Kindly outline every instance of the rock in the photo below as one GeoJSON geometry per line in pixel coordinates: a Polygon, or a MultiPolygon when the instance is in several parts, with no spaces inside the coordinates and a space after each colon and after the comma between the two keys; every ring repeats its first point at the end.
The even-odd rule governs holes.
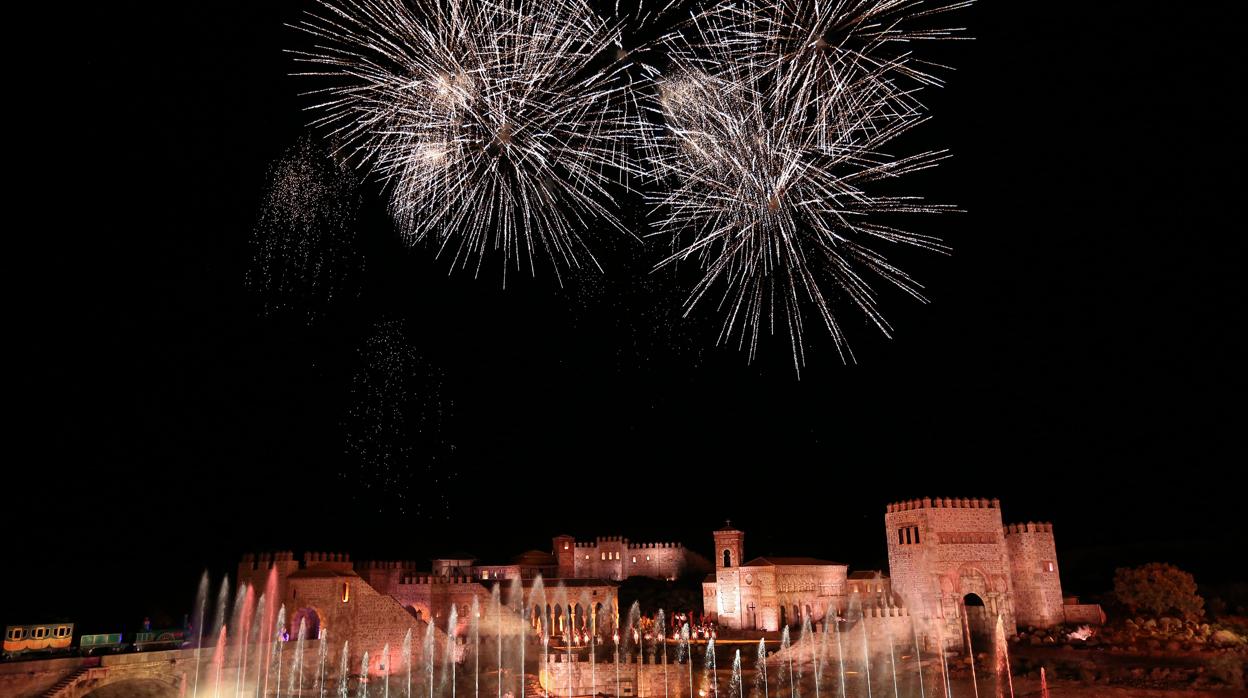
{"type": "Polygon", "coordinates": [[[1229,629],[1220,629],[1212,633],[1211,642],[1215,645],[1221,647],[1233,647],[1240,646],[1245,644],[1245,639],[1229,629]]]}

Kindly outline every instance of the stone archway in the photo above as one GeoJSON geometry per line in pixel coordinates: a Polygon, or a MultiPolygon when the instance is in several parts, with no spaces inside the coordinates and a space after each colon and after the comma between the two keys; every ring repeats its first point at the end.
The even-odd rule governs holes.
{"type": "Polygon", "coordinates": [[[995,627],[993,617],[983,598],[973,591],[965,594],[962,599],[962,609],[965,616],[966,630],[970,635],[975,651],[985,651],[991,644],[995,627]]]}
{"type": "Polygon", "coordinates": [[[297,610],[291,618],[289,625],[292,640],[296,639],[300,622],[304,622],[305,637],[308,639],[317,639],[320,637],[321,621],[321,617],[315,608],[309,607],[305,607],[297,610]]]}

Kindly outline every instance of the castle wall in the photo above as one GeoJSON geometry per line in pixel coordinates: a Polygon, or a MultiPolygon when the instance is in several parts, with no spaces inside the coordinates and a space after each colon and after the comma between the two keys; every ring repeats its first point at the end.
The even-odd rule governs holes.
{"type": "Polygon", "coordinates": [[[980,626],[971,628],[973,633],[990,634],[994,628],[987,626],[1000,614],[1008,632],[1012,634],[1016,629],[1011,581],[1013,571],[1004,539],[999,501],[983,499],[925,499],[888,505],[884,523],[889,555],[889,572],[893,593],[903,598],[907,607],[923,616],[946,624],[944,635],[955,646],[961,646],[961,622],[965,599],[972,594],[983,602],[984,609],[968,617],[980,626]]]}
{"type": "MultiPolygon", "coordinates": [[[[583,655],[574,652],[570,656],[565,653],[552,653],[539,671],[539,679],[543,688],[551,695],[560,697],[605,695],[682,698],[691,698],[685,666],[677,663],[670,655],[666,675],[663,666],[652,654],[644,659],[633,657],[631,661],[622,659],[619,668],[619,690],[617,695],[617,681],[616,664],[612,661],[599,661],[592,666],[587,654],[583,655]]],[[[701,687],[701,678],[697,677],[694,686],[695,691],[701,687]]],[[[721,682],[721,692],[725,688],[721,682]]]]}
{"type": "MultiPolygon", "coordinates": [[[[382,660],[381,649],[388,643],[396,657],[407,631],[412,631],[413,643],[421,642],[426,631],[426,623],[415,619],[395,598],[378,593],[352,572],[333,576],[295,577],[288,580],[287,619],[293,619],[304,609],[314,610],[333,647],[349,639],[349,666],[359,666],[364,651],[370,652],[370,671],[378,671],[382,660]]],[[[442,652],[445,648],[446,634],[435,629],[435,642],[442,652]]]]}
{"type": "Polygon", "coordinates": [[[1064,622],[1063,600],[1052,525],[1048,523],[1009,524],[1004,530],[1004,537],[1011,565],[1011,577],[1014,595],[1014,608],[1016,620],[1019,624],[1041,627],[1049,627],[1064,622]]]}
{"type": "Polygon", "coordinates": [[[659,579],[675,579],[688,570],[709,569],[709,564],[699,555],[674,542],[646,543],[630,542],[627,538],[615,536],[599,537],[592,541],[577,541],[568,535],[554,538],[554,553],[558,562],[558,577],[563,578],[592,578],[621,580],[634,576],[649,577],[659,579]]]}

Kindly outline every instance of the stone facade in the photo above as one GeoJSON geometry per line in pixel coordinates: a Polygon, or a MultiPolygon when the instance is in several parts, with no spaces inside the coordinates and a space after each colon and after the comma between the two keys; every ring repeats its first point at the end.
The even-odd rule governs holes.
{"type": "Polygon", "coordinates": [[[961,647],[966,634],[990,635],[999,615],[1008,634],[1016,633],[1018,624],[1049,627],[1066,621],[1052,525],[1047,523],[1003,525],[999,500],[975,499],[926,498],[887,505],[885,519],[892,589],[915,614],[924,618],[930,631],[942,637],[947,646],[961,647]]]}
{"type": "Polygon", "coordinates": [[[592,541],[577,541],[573,536],[561,535],[553,538],[553,548],[557,563],[557,577],[562,578],[590,578],[622,580],[632,577],[648,577],[657,579],[674,580],[686,573],[702,573],[710,569],[709,561],[677,542],[640,543],[618,536],[597,537],[592,541]]]}
{"type": "Polygon", "coordinates": [[[715,532],[715,572],[703,582],[703,612],[707,618],[728,629],[776,631],[785,626],[798,626],[808,619],[813,625],[821,624],[828,615],[843,613],[847,605],[847,565],[811,558],[761,557],[742,563],[744,555],[744,533],[729,525],[715,532]]]}
{"type": "Polygon", "coordinates": [[[554,569],[554,557],[543,553],[524,553],[512,565],[477,565],[474,558],[463,556],[433,560],[432,571],[418,571],[415,561],[351,561],[348,555],[335,553],[307,553],[298,561],[290,550],[274,553],[245,555],[237,568],[237,584],[250,586],[256,599],[263,594],[268,606],[260,627],[274,627],[278,606],[286,607],[287,628],[293,640],[302,621],[307,638],[317,638],[328,631],[334,644],[350,640],[350,666],[356,666],[365,650],[369,650],[371,670],[380,673],[385,660],[379,650],[388,643],[395,655],[409,629],[419,642],[432,622],[437,644],[445,646],[451,631],[450,618],[455,615],[454,637],[467,638],[473,613],[479,614],[481,625],[510,636],[545,628],[552,635],[595,630],[600,634],[613,632],[619,615],[617,585],[614,581],[583,578],[541,580],[540,569],[554,569]]]}

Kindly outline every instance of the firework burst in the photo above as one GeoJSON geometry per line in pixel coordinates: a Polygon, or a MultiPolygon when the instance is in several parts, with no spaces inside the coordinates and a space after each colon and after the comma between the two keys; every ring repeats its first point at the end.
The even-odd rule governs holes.
{"type": "Polygon", "coordinates": [[[695,38],[670,42],[671,66],[655,76],[654,110],[663,126],[648,144],[656,175],[672,188],[652,195],[658,235],[670,238],[674,251],[659,266],[692,260],[703,270],[686,303],[687,312],[717,288],[723,318],[720,341],[736,336],[754,357],[761,331],[788,330],[795,368],[805,361],[803,308],[809,307],[829,331],[843,360],[853,360],[835,307],[843,300],[858,308],[886,335],[891,331],[879,308],[875,286],[880,281],[921,299],[919,285],[873,248],[881,244],[906,245],[937,251],[944,249],[936,238],[903,230],[886,223],[898,214],[935,213],[949,208],[893,193],[891,180],[933,165],[945,156],[939,150],[898,157],[886,151],[885,146],[923,120],[922,111],[909,105],[890,74],[897,62],[875,65],[856,60],[843,69],[827,63],[828,80],[810,74],[799,86],[793,70],[783,69],[758,46],[757,35],[746,32],[722,11],[700,17],[695,38]]]}
{"type": "MultiPolygon", "coordinates": [[[[730,47],[739,56],[747,56],[775,85],[776,92],[789,93],[800,103],[834,102],[833,111],[853,110],[853,105],[835,104],[846,98],[875,100],[903,122],[924,111],[916,91],[925,86],[941,86],[940,66],[916,57],[911,49],[919,41],[962,38],[963,28],[931,25],[945,15],[973,4],[968,0],[932,6],[921,0],[745,0],[743,4],[721,4],[708,13],[714,17],[710,27],[715,42],[730,47]]],[[[886,115],[878,112],[874,120],[878,121],[886,115]]]]}
{"type": "Polygon", "coordinates": [[[639,172],[626,153],[637,131],[625,64],[617,59],[618,33],[594,15],[582,0],[322,0],[320,11],[308,15],[297,26],[316,39],[316,47],[296,54],[317,69],[309,73],[332,81],[332,85],[313,93],[319,96],[317,123],[342,139],[389,185],[391,214],[405,237],[413,242],[430,240],[461,268],[474,262],[477,272],[488,253],[502,254],[506,267],[527,265],[532,274],[538,257],[548,260],[556,270],[596,263],[583,235],[594,225],[625,231],[608,203],[627,187],[628,176],[639,172]]]}

